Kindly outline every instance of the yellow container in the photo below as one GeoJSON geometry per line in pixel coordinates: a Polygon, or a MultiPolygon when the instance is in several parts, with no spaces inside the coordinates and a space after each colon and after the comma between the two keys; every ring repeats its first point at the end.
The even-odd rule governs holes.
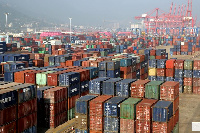
{"type": "Polygon", "coordinates": [[[149,71],[149,76],[156,76],[157,70],[156,72],[156,68],[150,68],[149,71]]]}

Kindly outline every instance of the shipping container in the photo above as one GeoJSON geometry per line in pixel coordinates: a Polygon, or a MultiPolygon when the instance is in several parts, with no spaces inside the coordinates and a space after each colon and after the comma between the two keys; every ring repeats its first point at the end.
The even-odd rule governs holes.
{"type": "Polygon", "coordinates": [[[161,86],[163,82],[161,81],[152,81],[148,83],[145,85],[145,98],[154,99],[158,99],[159,101],[160,97],[160,84],[161,86]]]}
{"type": "Polygon", "coordinates": [[[121,78],[113,78],[109,79],[105,81],[103,81],[103,87],[102,94],[105,95],[111,95],[116,96],[116,83],[122,80],[121,78]]]}

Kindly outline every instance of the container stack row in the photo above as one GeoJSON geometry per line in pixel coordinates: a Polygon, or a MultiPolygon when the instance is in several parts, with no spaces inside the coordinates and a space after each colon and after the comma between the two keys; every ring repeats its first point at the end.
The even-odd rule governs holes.
{"type": "MultiPolygon", "coordinates": [[[[75,131],[76,133],[87,132],[95,133],[96,132],[128,132],[132,133],[137,132],[137,133],[150,132],[168,132],[166,133],[176,132],[178,126],[179,118],[179,82],[169,81],[165,82],[159,81],[137,80],[139,81],[132,81],[130,84],[131,93],[131,97],[127,97],[116,95],[96,95],[92,94],[84,96],[76,100],[76,118],[77,126],[75,131]],[[137,95],[139,91],[144,93],[140,95],[137,95]]],[[[99,83],[102,84],[107,80],[105,79],[99,83]]]]}
{"type": "Polygon", "coordinates": [[[31,84],[11,83],[2,82],[0,85],[0,92],[1,98],[0,100],[2,101],[0,105],[0,113],[2,117],[1,118],[0,127],[0,131],[3,132],[19,132],[17,133],[26,132],[33,132],[33,133],[37,132],[37,97],[36,86],[31,84]]]}

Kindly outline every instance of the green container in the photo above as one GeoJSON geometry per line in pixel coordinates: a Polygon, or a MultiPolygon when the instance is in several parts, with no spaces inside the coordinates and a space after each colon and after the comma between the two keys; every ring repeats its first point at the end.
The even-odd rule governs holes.
{"type": "Polygon", "coordinates": [[[155,59],[155,56],[150,56],[150,60],[155,59]]]}
{"type": "Polygon", "coordinates": [[[145,98],[154,99],[158,99],[159,101],[160,95],[160,85],[164,82],[162,81],[153,81],[149,82],[149,83],[145,85],[145,98]]]}
{"type": "Polygon", "coordinates": [[[86,48],[89,49],[90,47],[90,45],[86,45],[86,48]]]}
{"type": "Polygon", "coordinates": [[[179,123],[177,123],[174,128],[172,133],[179,133],[179,123]]]}
{"type": "Polygon", "coordinates": [[[94,45],[91,45],[91,48],[94,48],[94,45]]]}
{"type": "Polygon", "coordinates": [[[49,54],[49,51],[44,51],[44,54],[49,54]]]}
{"type": "Polygon", "coordinates": [[[69,109],[68,112],[68,120],[70,120],[74,118],[75,118],[75,108],[71,108],[73,109],[69,109]]]}
{"type": "Polygon", "coordinates": [[[185,60],[184,63],[184,69],[187,70],[192,70],[193,68],[193,60],[185,60]]]}
{"type": "Polygon", "coordinates": [[[130,119],[135,120],[136,116],[136,105],[142,100],[138,98],[128,98],[128,99],[121,103],[120,106],[120,118],[125,119],[130,119]]]}
{"type": "Polygon", "coordinates": [[[47,75],[50,73],[56,72],[54,71],[46,71],[48,72],[37,73],[36,76],[36,84],[39,85],[43,86],[47,85],[47,75]]]}
{"type": "Polygon", "coordinates": [[[108,55],[108,51],[101,51],[101,56],[107,56],[108,55]]]}
{"type": "Polygon", "coordinates": [[[32,52],[32,48],[28,48],[28,52],[32,52]]]}

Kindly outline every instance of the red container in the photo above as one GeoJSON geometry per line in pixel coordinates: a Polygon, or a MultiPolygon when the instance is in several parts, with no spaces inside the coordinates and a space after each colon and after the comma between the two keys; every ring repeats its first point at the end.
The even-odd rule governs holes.
{"type": "Polygon", "coordinates": [[[145,71],[144,67],[143,69],[142,67],[140,70],[140,75],[143,75],[145,71]]]}
{"type": "Polygon", "coordinates": [[[18,105],[18,118],[20,118],[32,113],[37,111],[37,100],[35,97],[34,99],[27,101],[18,105]]]}
{"type": "Polygon", "coordinates": [[[87,91],[82,92],[80,96],[84,96],[89,94],[89,90],[87,91]]]}
{"type": "Polygon", "coordinates": [[[132,72],[132,79],[136,79],[136,72],[132,72]]]}
{"type": "Polygon", "coordinates": [[[92,61],[89,60],[87,61],[82,61],[82,66],[86,67],[90,67],[90,62],[92,61]]]}
{"type": "Polygon", "coordinates": [[[16,72],[14,74],[14,79],[15,77],[14,81],[18,83],[25,83],[25,75],[27,72],[31,72],[34,70],[24,70],[26,71],[22,71],[16,72]]]}
{"type": "Polygon", "coordinates": [[[81,82],[84,81],[90,80],[90,71],[87,69],[80,69],[78,70],[74,70],[74,72],[76,72],[80,73],[80,80],[81,82]]]}
{"type": "Polygon", "coordinates": [[[17,126],[16,121],[13,122],[8,124],[1,127],[0,128],[0,132],[3,133],[16,133],[17,132],[16,129],[17,131],[17,126]]]}
{"type": "Polygon", "coordinates": [[[193,94],[196,94],[200,95],[200,86],[193,86],[193,94]]]}
{"type": "Polygon", "coordinates": [[[129,119],[121,119],[120,117],[120,132],[123,133],[135,133],[135,120],[129,119]]]}
{"type": "Polygon", "coordinates": [[[173,68],[170,68],[166,69],[166,77],[174,77],[175,70],[173,68]]]}
{"type": "Polygon", "coordinates": [[[175,69],[184,69],[184,60],[179,60],[181,59],[177,60],[176,60],[174,64],[175,65],[175,69]]]}
{"type": "MultiPolygon", "coordinates": [[[[17,119],[17,107],[15,104],[14,106],[6,108],[7,109],[1,110],[0,111],[0,119],[1,117],[0,121],[0,125],[5,125],[5,124],[13,121],[17,119]]],[[[0,131],[1,133],[1,129],[0,131]]]]}
{"type": "Polygon", "coordinates": [[[200,60],[194,60],[194,68],[192,69],[196,70],[200,70],[200,60]]]}
{"type": "Polygon", "coordinates": [[[150,133],[151,131],[151,121],[150,121],[136,120],[136,133],[150,133]]]}
{"type": "Polygon", "coordinates": [[[102,95],[98,97],[92,100],[91,100],[89,104],[90,104],[90,129],[94,131],[102,131],[103,133],[104,127],[104,101],[105,103],[108,99],[112,98],[112,96],[102,95]]]}
{"type": "Polygon", "coordinates": [[[157,76],[160,76],[165,77],[165,72],[166,74],[165,69],[161,68],[157,68],[156,72],[157,70],[157,76]]]}
{"type": "Polygon", "coordinates": [[[152,127],[152,132],[155,133],[171,133],[171,131],[172,131],[174,127],[172,126],[174,125],[173,122],[173,118],[172,118],[167,122],[153,122],[152,127]]]}
{"type": "Polygon", "coordinates": [[[68,99],[68,110],[74,108],[75,106],[75,101],[79,98],[81,97],[78,95],[77,95],[69,98],[68,99]]]}
{"type": "Polygon", "coordinates": [[[29,128],[32,127],[32,121],[33,123],[32,119],[32,117],[33,119],[32,114],[29,115],[22,118],[18,119],[18,132],[20,132],[20,133],[29,128]]]}
{"type": "Polygon", "coordinates": [[[156,50],[150,50],[150,56],[156,56],[156,50]]]}
{"type": "Polygon", "coordinates": [[[136,105],[136,119],[139,120],[147,121],[151,121],[152,117],[152,107],[157,101],[158,100],[150,99],[143,99],[141,102],[136,105]]]}
{"type": "Polygon", "coordinates": [[[193,86],[196,87],[200,86],[200,78],[193,78],[193,86]]]}
{"type": "Polygon", "coordinates": [[[131,86],[131,97],[139,98],[143,98],[144,96],[145,89],[145,85],[149,82],[151,81],[148,80],[139,80],[137,81],[132,83],[131,86]]]}
{"type": "Polygon", "coordinates": [[[156,56],[155,59],[162,59],[162,56],[156,56]]]}
{"type": "Polygon", "coordinates": [[[143,80],[145,80],[145,75],[143,74],[144,75],[140,75],[140,79],[143,80]]]}
{"type": "Polygon", "coordinates": [[[36,83],[36,74],[41,72],[45,72],[41,70],[39,70],[35,71],[29,72],[25,74],[25,83],[37,84],[36,83]]]}
{"type": "Polygon", "coordinates": [[[49,118],[50,126],[50,128],[54,128],[62,124],[67,121],[67,111],[65,112],[60,114],[56,116],[53,116],[49,118]]]}
{"type": "Polygon", "coordinates": [[[63,87],[54,87],[56,88],[52,88],[44,91],[44,96],[46,104],[47,103],[56,103],[61,101],[67,98],[67,88],[63,87]]]}
{"type": "Polygon", "coordinates": [[[73,66],[74,62],[75,61],[77,60],[67,60],[66,62],[66,66],[73,66]]]}
{"type": "Polygon", "coordinates": [[[174,67],[175,59],[170,59],[166,61],[166,68],[170,68],[173,69],[174,67]]]}
{"type": "Polygon", "coordinates": [[[192,82],[193,78],[184,78],[184,86],[192,86],[193,84],[193,80],[192,82]]]}
{"type": "Polygon", "coordinates": [[[127,67],[120,67],[120,74],[125,75],[126,75],[132,72],[131,66],[127,67]]]}
{"type": "Polygon", "coordinates": [[[169,81],[167,81],[161,85],[160,90],[160,99],[165,100],[172,100],[172,101],[176,99],[179,94],[179,82],[169,81]]]}
{"type": "Polygon", "coordinates": [[[45,106],[46,114],[49,114],[51,116],[49,117],[54,116],[55,116],[66,111],[67,111],[67,100],[62,101],[57,103],[46,103],[45,106]]]}

